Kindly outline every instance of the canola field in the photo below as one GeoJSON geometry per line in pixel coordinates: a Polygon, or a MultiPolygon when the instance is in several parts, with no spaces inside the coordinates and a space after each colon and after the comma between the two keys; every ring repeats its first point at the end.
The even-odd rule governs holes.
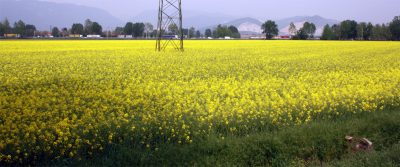
{"type": "Polygon", "coordinates": [[[287,41],[185,41],[185,53],[169,51],[159,53],[154,51],[155,41],[0,41],[0,164],[15,163],[29,163],[44,159],[48,160],[68,158],[80,159],[93,156],[112,144],[129,143],[134,147],[156,150],[161,143],[189,145],[214,133],[223,138],[228,135],[244,135],[267,128],[308,123],[320,119],[327,119],[365,112],[378,112],[390,108],[398,108],[400,104],[400,42],[365,42],[287,41]]]}

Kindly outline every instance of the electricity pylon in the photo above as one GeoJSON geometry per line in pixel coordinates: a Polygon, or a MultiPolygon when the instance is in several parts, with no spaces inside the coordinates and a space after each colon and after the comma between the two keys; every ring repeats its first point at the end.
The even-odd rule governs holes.
{"type": "Polygon", "coordinates": [[[183,37],[182,20],[182,15],[181,0],[159,0],[159,11],[158,16],[157,35],[156,50],[161,51],[165,50],[169,45],[173,46],[177,50],[184,51],[183,43],[184,35],[183,37]]]}

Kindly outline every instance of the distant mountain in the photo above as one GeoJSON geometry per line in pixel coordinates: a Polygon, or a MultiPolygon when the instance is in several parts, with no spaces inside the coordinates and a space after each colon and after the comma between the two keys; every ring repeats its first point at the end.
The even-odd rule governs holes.
{"type": "Polygon", "coordinates": [[[222,24],[228,26],[232,25],[238,28],[239,32],[242,34],[261,34],[262,32],[261,28],[262,22],[259,20],[253,18],[248,17],[244,18],[238,19],[222,24]]]}
{"type": "Polygon", "coordinates": [[[100,23],[103,27],[103,29],[113,28],[119,25],[125,24],[122,21],[103,10],[96,8],[77,5],[60,3],[47,2],[35,0],[1,0],[0,7],[0,21],[7,17],[11,23],[21,19],[28,24],[34,24],[38,30],[49,30],[51,26],[58,26],[59,28],[66,27],[70,27],[74,23],[82,23],[88,18],[92,20],[100,23]]]}
{"type": "MultiPolygon", "coordinates": [[[[290,23],[292,22],[296,25],[297,29],[300,29],[306,21],[311,22],[315,24],[317,29],[316,34],[317,35],[318,35],[322,34],[322,30],[325,25],[328,24],[332,25],[338,23],[339,21],[324,18],[320,16],[295,16],[297,17],[293,17],[275,21],[278,26],[281,35],[286,35],[290,33],[288,31],[290,23]]],[[[222,24],[227,26],[232,25],[236,26],[242,34],[258,34],[262,33],[261,26],[263,24],[260,20],[252,18],[247,17],[245,18],[238,19],[228,22],[222,24]]],[[[216,28],[216,25],[212,26],[216,28]]]]}
{"type": "MultiPolygon", "coordinates": [[[[182,12],[184,21],[183,22],[183,26],[186,27],[193,27],[198,28],[216,25],[217,24],[226,22],[235,19],[235,17],[227,15],[214,13],[201,12],[195,11],[185,10],[182,12]]],[[[145,11],[138,15],[137,15],[131,19],[131,21],[138,22],[149,22],[155,25],[156,25],[157,21],[158,15],[157,11],[145,11]]]]}

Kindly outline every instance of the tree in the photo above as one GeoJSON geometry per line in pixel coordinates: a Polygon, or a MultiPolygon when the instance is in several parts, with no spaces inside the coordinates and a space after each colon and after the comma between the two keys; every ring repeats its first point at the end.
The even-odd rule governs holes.
{"type": "Polygon", "coordinates": [[[31,37],[35,36],[36,28],[34,25],[28,24],[24,27],[26,27],[26,35],[27,37],[31,37]]]}
{"type": "Polygon", "coordinates": [[[313,23],[305,22],[302,28],[301,28],[304,34],[306,34],[306,39],[311,38],[313,38],[314,35],[316,30],[316,26],[313,23]]]}
{"type": "Polygon", "coordinates": [[[2,22],[0,22],[0,36],[4,36],[5,32],[5,30],[4,26],[2,22]]]}
{"type": "Polygon", "coordinates": [[[334,34],[334,40],[340,40],[340,25],[336,24],[334,24],[331,28],[334,34]]]}
{"type": "Polygon", "coordinates": [[[71,34],[77,34],[82,35],[84,32],[84,28],[82,24],[78,23],[74,23],[72,26],[71,30],[71,34]]]}
{"type": "Polygon", "coordinates": [[[90,19],[86,19],[84,25],[84,34],[86,35],[94,33],[92,31],[92,27],[93,23],[90,19]]]}
{"type": "Polygon", "coordinates": [[[215,38],[221,38],[228,37],[232,37],[232,33],[228,27],[227,26],[219,25],[218,25],[215,32],[215,38]]]}
{"type": "MultiPolygon", "coordinates": [[[[179,30],[178,26],[177,25],[173,23],[174,24],[170,24],[168,28],[169,33],[173,34],[177,34],[179,30]]],[[[184,32],[186,32],[185,30],[184,32]]]]}
{"type": "Polygon", "coordinates": [[[52,30],[52,36],[55,37],[60,37],[60,32],[58,28],[59,27],[54,27],[52,30]]]}
{"type": "Polygon", "coordinates": [[[232,25],[227,28],[231,31],[232,35],[230,35],[234,38],[240,38],[241,36],[239,31],[238,28],[232,25]]]}
{"type": "Polygon", "coordinates": [[[20,34],[21,37],[24,37],[26,34],[26,27],[25,23],[21,20],[18,20],[20,21],[14,23],[14,31],[16,34],[20,34]]]}
{"type": "Polygon", "coordinates": [[[346,21],[342,21],[340,25],[340,39],[356,39],[357,37],[357,22],[353,20],[344,20],[346,21]]]}
{"type": "Polygon", "coordinates": [[[305,29],[301,28],[302,29],[298,30],[296,34],[293,38],[293,39],[298,40],[305,40],[309,38],[309,36],[305,29]]]}
{"type": "Polygon", "coordinates": [[[118,36],[119,35],[125,34],[124,33],[124,28],[122,27],[116,27],[113,33],[114,34],[118,36]]]}
{"type": "Polygon", "coordinates": [[[364,34],[364,38],[363,36],[364,40],[370,40],[371,36],[372,35],[374,26],[373,27],[372,23],[369,22],[366,27],[366,32],[364,34]]]}
{"type": "Polygon", "coordinates": [[[390,40],[392,37],[392,35],[390,31],[389,26],[388,26],[384,24],[380,25],[381,24],[377,24],[373,29],[372,36],[370,37],[374,40],[390,40]]]}
{"type": "Polygon", "coordinates": [[[216,30],[215,28],[212,32],[212,37],[214,38],[218,38],[217,28],[216,30]]]}
{"type": "Polygon", "coordinates": [[[191,27],[189,30],[188,38],[192,38],[195,37],[195,33],[196,31],[194,27],[191,27]]]}
{"type": "Polygon", "coordinates": [[[393,40],[400,40],[400,16],[396,16],[389,25],[389,29],[391,33],[393,40]]]}
{"type": "Polygon", "coordinates": [[[145,23],[145,27],[146,37],[147,39],[149,37],[149,33],[151,33],[153,31],[154,27],[151,23],[145,23]]]}
{"type": "Polygon", "coordinates": [[[329,25],[327,25],[329,24],[325,25],[322,33],[321,40],[334,40],[335,38],[334,32],[333,31],[329,25]]]}
{"type": "Polygon", "coordinates": [[[124,31],[125,35],[133,35],[133,23],[131,22],[127,22],[124,28],[124,31]]]}
{"type": "Polygon", "coordinates": [[[65,37],[69,35],[68,30],[65,26],[63,29],[62,27],[62,32],[61,33],[62,37],[65,37]]]}
{"type": "Polygon", "coordinates": [[[145,24],[143,23],[134,23],[132,29],[134,38],[135,37],[143,37],[145,29],[145,24]]]}
{"type": "Polygon", "coordinates": [[[275,36],[278,35],[279,32],[278,27],[274,21],[270,20],[266,21],[263,25],[262,23],[262,27],[261,27],[263,31],[266,35],[266,39],[270,39],[275,36]]]}
{"type": "Polygon", "coordinates": [[[198,29],[196,32],[196,38],[201,38],[202,35],[200,31],[198,29]]]}
{"type": "Polygon", "coordinates": [[[90,34],[101,35],[102,33],[102,27],[99,23],[95,22],[92,22],[90,29],[90,34]]]}
{"type": "Polygon", "coordinates": [[[294,36],[297,32],[297,30],[295,24],[292,22],[291,21],[288,31],[289,31],[289,35],[294,36]]]}
{"type": "Polygon", "coordinates": [[[11,29],[12,30],[10,26],[10,24],[7,18],[5,19],[3,20],[5,21],[0,22],[0,36],[3,36],[5,34],[11,33],[11,29]]]}
{"type": "Polygon", "coordinates": [[[211,37],[212,37],[212,30],[210,29],[206,29],[205,32],[205,36],[206,38],[211,37]]]}

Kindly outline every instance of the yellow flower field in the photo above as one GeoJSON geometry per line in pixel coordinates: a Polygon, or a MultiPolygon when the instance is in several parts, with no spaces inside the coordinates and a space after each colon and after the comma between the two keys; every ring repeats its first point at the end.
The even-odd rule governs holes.
{"type": "Polygon", "coordinates": [[[347,114],[365,112],[375,112],[400,106],[400,42],[371,42],[281,41],[185,41],[185,53],[170,51],[159,53],[154,51],[155,41],[0,41],[0,163],[20,162],[24,163],[42,159],[76,158],[89,157],[102,151],[108,145],[129,142],[133,145],[156,150],[158,143],[190,144],[215,132],[222,137],[229,135],[245,135],[249,132],[273,126],[297,125],[320,119],[326,119],[343,116],[347,114]]]}

